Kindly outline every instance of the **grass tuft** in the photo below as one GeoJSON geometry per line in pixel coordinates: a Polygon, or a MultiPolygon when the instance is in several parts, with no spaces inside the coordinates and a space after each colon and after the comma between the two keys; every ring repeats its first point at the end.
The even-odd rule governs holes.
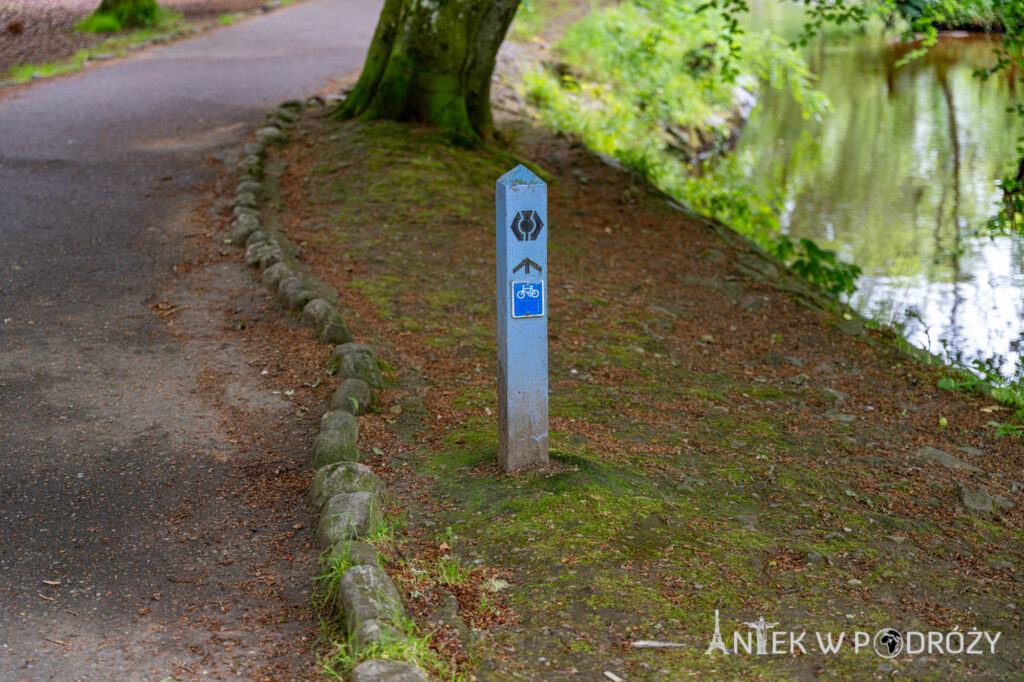
{"type": "Polygon", "coordinates": [[[347,541],[338,547],[326,549],[320,559],[321,572],[314,579],[314,587],[311,598],[313,607],[322,615],[329,613],[337,597],[340,581],[345,572],[352,566],[349,556],[352,541],[347,541]]]}
{"type": "Polygon", "coordinates": [[[399,633],[397,637],[370,644],[354,654],[348,640],[332,642],[332,648],[327,654],[318,656],[318,663],[322,673],[330,678],[342,680],[348,679],[353,668],[364,660],[380,659],[410,663],[427,672],[431,679],[449,680],[456,681],[464,679],[450,662],[446,662],[437,652],[432,649],[430,637],[424,634],[410,618],[400,617],[392,620],[389,624],[399,633]]]}

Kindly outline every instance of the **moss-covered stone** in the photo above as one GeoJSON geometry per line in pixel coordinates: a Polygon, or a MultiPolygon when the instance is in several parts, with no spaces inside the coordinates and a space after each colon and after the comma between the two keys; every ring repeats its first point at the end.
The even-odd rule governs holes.
{"type": "Polygon", "coordinates": [[[233,207],[232,208],[240,206],[255,208],[258,208],[259,204],[255,194],[250,192],[238,192],[229,204],[233,207]]]}
{"type": "Polygon", "coordinates": [[[262,183],[251,180],[245,180],[237,183],[235,190],[236,192],[236,196],[242,193],[250,193],[259,198],[263,190],[262,183]]]}
{"type": "Polygon", "coordinates": [[[361,662],[353,670],[350,678],[351,682],[428,682],[428,677],[423,671],[410,663],[380,659],[373,659],[361,662]]]}
{"type": "Polygon", "coordinates": [[[315,298],[316,294],[298,277],[293,276],[281,279],[278,284],[277,295],[282,302],[289,310],[296,311],[301,310],[307,303],[315,298]]]}
{"type": "MultiPolygon", "coordinates": [[[[349,649],[352,656],[358,658],[362,651],[370,647],[383,647],[402,640],[403,636],[388,623],[372,619],[361,622],[350,635],[349,644],[349,649]]],[[[386,677],[378,678],[382,680],[395,681],[394,670],[389,670],[386,677]]]]}
{"type": "Polygon", "coordinates": [[[261,281],[264,287],[272,291],[277,291],[280,281],[289,277],[294,277],[294,273],[287,264],[281,262],[266,268],[263,272],[261,281]]]}
{"type": "Polygon", "coordinates": [[[288,142],[288,135],[282,131],[278,126],[267,126],[257,131],[257,138],[267,146],[282,145],[288,142]]]}
{"type": "Polygon", "coordinates": [[[355,415],[360,415],[365,413],[371,405],[372,395],[369,385],[360,379],[346,379],[340,385],[330,399],[329,406],[331,410],[343,410],[355,415]]]}
{"type": "Polygon", "coordinates": [[[247,215],[261,218],[262,212],[257,208],[251,206],[237,205],[232,208],[232,217],[236,218],[243,215],[247,215]]]}
{"type": "Polygon", "coordinates": [[[375,357],[375,352],[373,348],[365,344],[353,342],[344,342],[334,348],[327,364],[329,370],[333,372],[337,371],[343,358],[350,353],[359,353],[375,357]]]}
{"type": "Polygon", "coordinates": [[[259,267],[264,258],[272,256],[280,256],[280,249],[276,243],[272,241],[266,241],[264,242],[255,243],[246,248],[245,259],[246,265],[250,267],[259,267]]]}
{"type": "Polygon", "coordinates": [[[384,484],[369,467],[356,462],[344,461],[326,465],[318,469],[310,489],[310,506],[317,513],[326,501],[336,494],[344,493],[367,492],[375,494],[381,493],[384,488],[384,484]]]}
{"type": "Polygon", "coordinates": [[[245,242],[246,249],[254,244],[266,242],[271,239],[270,235],[266,232],[262,230],[258,230],[251,233],[245,242]]]}
{"type": "Polygon", "coordinates": [[[363,353],[348,353],[342,357],[338,370],[338,375],[344,379],[355,379],[363,381],[372,388],[383,388],[384,382],[376,358],[363,353]]]}
{"type": "Polygon", "coordinates": [[[334,545],[331,551],[331,556],[332,561],[336,559],[351,566],[358,565],[381,565],[381,559],[376,549],[370,543],[354,540],[345,540],[334,545]]]}
{"type": "Polygon", "coordinates": [[[338,609],[344,616],[348,631],[354,632],[361,623],[371,620],[383,622],[396,622],[404,616],[405,611],[396,587],[384,571],[379,566],[354,566],[344,573],[340,581],[337,600],[338,609]]]}
{"type": "Polygon", "coordinates": [[[336,494],[328,500],[321,513],[316,535],[318,545],[323,548],[331,547],[340,542],[366,536],[379,528],[383,521],[381,506],[373,494],[365,492],[336,494]]]}
{"type": "Polygon", "coordinates": [[[358,422],[350,412],[338,410],[336,411],[329,411],[322,415],[320,423],[320,428],[321,432],[329,432],[336,431],[346,433],[354,442],[358,437],[358,422]]]}
{"type": "Polygon", "coordinates": [[[327,301],[321,298],[317,298],[308,302],[303,309],[300,317],[300,321],[303,325],[315,328],[319,327],[335,312],[333,306],[327,301]]]}
{"type": "Polygon", "coordinates": [[[333,344],[351,342],[353,338],[352,334],[340,311],[334,310],[325,322],[318,327],[318,338],[322,343],[333,344]]]}
{"type": "MultiPolygon", "coordinates": [[[[253,155],[263,159],[266,154],[266,146],[257,140],[253,140],[244,144],[242,148],[242,157],[253,155]]],[[[253,193],[259,194],[258,190],[253,193]]]]}
{"type": "Polygon", "coordinates": [[[338,462],[356,462],[359,458],[358,446],[354,438],[344,431],[326,431],[317,435],[313,442],[311,450],[311,468],[318,469],[326,465],[338,462]]]}
{"type": "Polygon", "coordinates": [[[243,214],[236,217],[232,224],[232,229],[230,236],[233,244],[243,248],[246,244],[247,238],[254,232],[262,228],[262,224],[260,220],[256,215],[248,214],[243,214]]]}
{"type": "Polygon", "coordinates": [[[284,262],[284,255],[280,248],[270,248],[261,255],[259,262],[260,269],[266,269],[279,263],[284,262]]]}

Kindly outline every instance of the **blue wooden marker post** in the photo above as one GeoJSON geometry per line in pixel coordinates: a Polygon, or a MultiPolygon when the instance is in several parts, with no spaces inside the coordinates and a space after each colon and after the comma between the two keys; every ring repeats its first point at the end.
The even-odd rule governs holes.
{"type": "Polygon", "coordinates": [[[496,189],[497,301],[499,370],[499,461],[506,472],[548,464],[547,231],[547,197],[546,184],[521,164],[498,179],[496,189]]]}

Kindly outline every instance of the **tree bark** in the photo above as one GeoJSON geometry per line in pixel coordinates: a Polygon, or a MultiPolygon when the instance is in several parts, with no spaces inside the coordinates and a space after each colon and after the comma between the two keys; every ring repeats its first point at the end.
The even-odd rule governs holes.
{"type": "Polygon", "coordinates": [[[338,118],[358,117],[368,119],[418,120],[477,139],[490,137],[493,126],[490,105],[490,86],[497,53],[521,0],[386,0],[361,76],[353,91],[335,113],[338,118]]]}
{"type": "Polygon", "coordinates": [[[158,21],[160,11],[156,0],[103,0],[94,14],[115,17],[123,28],[141,28],[153,25],[158,21]]]}

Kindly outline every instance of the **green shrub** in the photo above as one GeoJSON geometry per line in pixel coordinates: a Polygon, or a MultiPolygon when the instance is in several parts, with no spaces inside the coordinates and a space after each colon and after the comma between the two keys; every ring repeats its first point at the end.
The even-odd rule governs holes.
{"type": "Polygon", "coordinates": [[[995,3],[991,0],[896,0],[893,4],[894,12],[890,13],[890,18],[900,17],[911,22],[916,22],[930,16],[935,18],[935,27],[946,30],[960,29],[983,30],[1001,32],[1007,23],[1003,3],[995,3]]]}
{"type": "Polygon", "coordinates": [[[104,33],[117,32],[128,29],[150,28],[177,18],[178,15],[160,8],[155,0],[104,0],[96,11],[76,25],[76,30],[91,33],[104,33]]]}
{"type": "Polygon", "coordinates": [[[710,130],[714,158],[734,132],[726,116],[734,106],[734,90],[738,85],[755,92],[765,85],[788,91],[801,106],[806,118],[821,116],[828,108],[827,99],[812,87],[813,78],[802,58],[780,38],[767,33],[748,33],[742,46],[730,49],[723,45],[726,27],[720,14],[704,12],[694,0],[634,0],[596,11],[570,28],[555,48],[561,63],[525,75],[525,94],[549,126],[578,135],[590,147],[611,156],[696,211],[714,217],[754,239],[810,281],[837,295],[853,293],[860,269],[804,238],[796,243],[778,234],[778,199],[761,195],[743,172],[742,161],[734,156],[715,158],[712,167],[695,170],[673,147],[671,130],[710,130]]]}
{"type": "Polygon", "coordinates": [[[1007,422],[989,421],[988,425],[995,428],[997,437],[1008,436],[1021,440],[1024,436],[1024,365],[1019,361],[1014,376],[1007,378],[1002,375],[1001,368],[1004,358],[1000,357],[989,358],[985,360],[975,359],[968,365],[956,357],[946,357],[949,368],[947,375],[939,379],[937,386],[942,389],[954,391],[975,392],[990,397],[1012,413],[1007,422]]]}
{"type": "Polygon", "coordinates": [[[123,30],[123,26],[116,16],[105,14],[94,13],[75,26],[76,30],[87,33],[111,33],[123,30]]]}

